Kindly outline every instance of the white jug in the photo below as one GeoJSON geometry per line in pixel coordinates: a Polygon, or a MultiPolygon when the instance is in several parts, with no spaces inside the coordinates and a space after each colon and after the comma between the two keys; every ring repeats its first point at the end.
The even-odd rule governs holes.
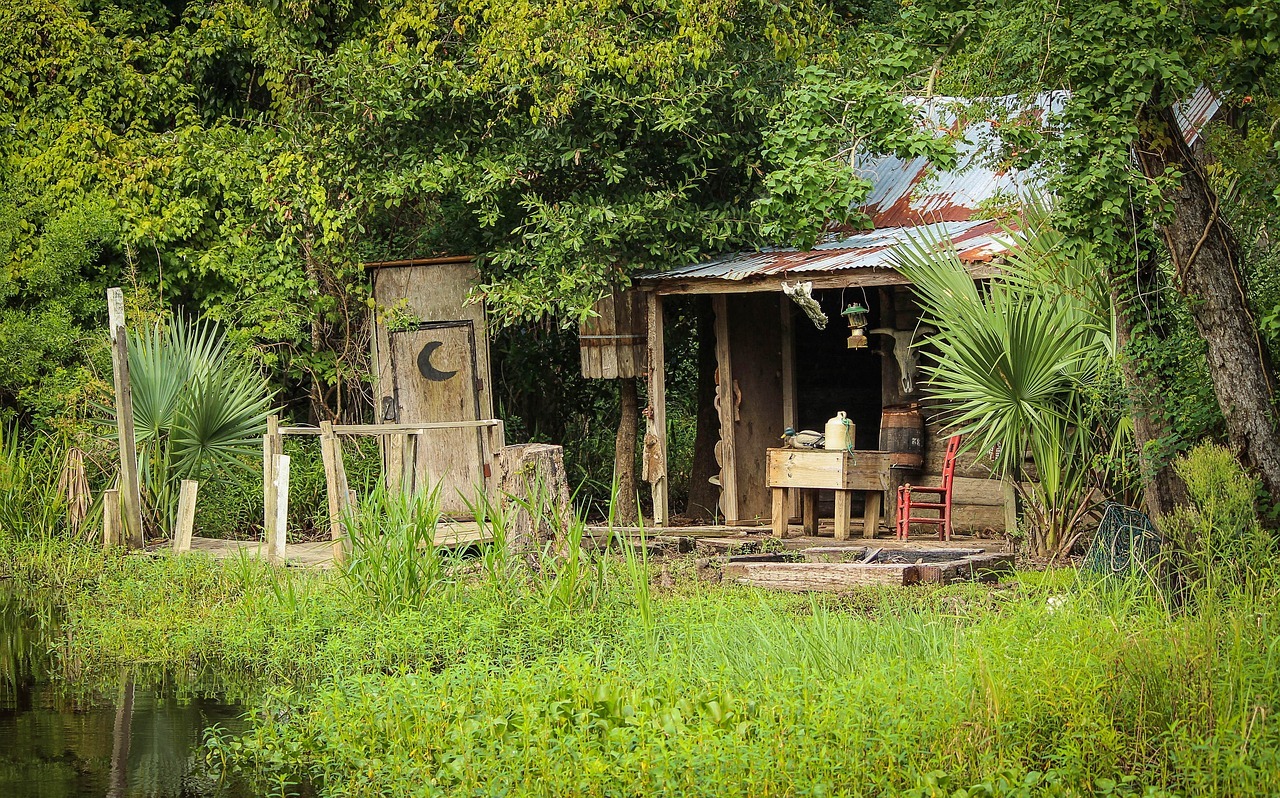
{"type": "Polygon", "coordinates": [[[825,429],[825,450],[845,450],[852,449],[854,438],[854,426],[847,417],[845,411],[839,411],[837,415],[826,422],[825,429]]]}

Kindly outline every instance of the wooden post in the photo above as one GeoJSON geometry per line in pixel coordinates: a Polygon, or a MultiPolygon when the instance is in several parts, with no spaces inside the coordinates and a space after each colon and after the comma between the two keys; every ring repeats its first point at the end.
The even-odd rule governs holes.
{"type": "Polygon", "coordinates": [[[275,485],[277,478],[275,470],[283,448],[283,439],[279,432],[279,417],[272,413],[267,420],[267,430],[263,438],[263,466],[264,470],[263,481],[264,501],[263,534],[270,549],[270,542],[275,536],[275,522],[278,515],[276,504],[276,492],[275,485]]]}
{"type": "Polygon", "coordinates": [[[174,535],[173,546],[174,552],[180,554],[190,550],[193,531],[195,509],[198,490],[198,483],[193,480],[181,480],[177,519],[177,524],[174,535]]]}
{"type": "Polygon", "coordinates": [[[782,539],[786,537],[787,533],[791,501],[789,496],[790,490],[784,487],[774,487],[771,489],[772,495],[772,530],[775,537],[782,539]]]}
{"type": "Polygon", "coordinates": [[[819,496],[817,489],[806,489],[797,492],[801,495],[802,519],[803,533],[807,536],[817,536],[819,524],[818,518],[819,496]]]}
{"type": "Polygon", "coordinates": [[[878,533],[878,529],[882,512],[883,491],[864,491],[865,500],[863,532],[863,538],[875,538],[878,533]]]}
{"type": "MultiPolygon", "coordinates": [[[[783,422],[784,428],[798,429],[796,401],[796,387],[794,331],[792,321],[792,309],[795,303],[786,295],[782,293],[779,297],[780,304],[782,393],[783,399],[783,422]]],[[[798,514],[798,506],[799,492],[792,492],[787,510],[789,517],[798,514]]]]}
{"type": "Polygon", "coordinates": [[[273,489],[276,514],[270,535],[267,540],[268,559],[272,562],[278,562],[284,559],[287,541],[287,522],[289,502],[290,457],[278,453],[274,470],[275,478],[273,489]]]}
{"type": "Polygon", "coordinates": [[[103,496],[103,548],[108,549],[121,545],[123,536],[121,528],[120,496],[119,489],[104,489],[103,496]]]}
{"type": "Polygon", "coordinates": [[[721,510],[726,524],[734,524],[739,520],[735,442],[734,404],[731,354],[726,297],[722,293],[712,296],[713,311],[715,316],[716,347],[719,381],[718,389],[720,421],[721,487],[721,510]]]}
{"type": "Polygon", "coordinates": [[[1011,539],[1017,532],[1017,495],[1012,481],[1006,478],[1001,482],[1001,490],[1004,506],[1005,536],[1011,539]]]}
{"type": "Polygon", "coordinates": [[[348,486],[342,462],[341,446],[330,422],[324,420],[321,424],[320,443],[326,479],[326,491],[329,509],[333,559],[337,565],[345,561],[345,530],[342,519],[343,514],[349,502],[348,486]]]}
{"type": "Polygon", "coordinates": [[[124,535],[129,548],[143,548],[144,534],[142,525],[135,427],[133,418],[132,395],[129,372],[123,293],[119,287],[107,289],[116,415],[121,464],[120,489],[124,535]]]}
{"type": "Polygon", "coordinates": [[[648,391],[649,411],[647,422],[650,427],[646,436],[645,458],[653,503],[653,526],[658,527],[667,526],[669,514],[669,491],[667,471],[667,429],[665,405],[665,367],[663,303],[660,295],[650,291],[647,295],[648,313],[648,332],[647,341],[649,357],[648,391]],[[653,444],[653,451],[649,452],[651,439],[653,444]]]}
{"type": "Polygon", "coordinates": [[[851,503],[852,491],[841,489],[835,491],[835,501],[834,508],[835,518],[834,535],[836,540],[848,540],[850,531],[851,511],[851,503]]]}

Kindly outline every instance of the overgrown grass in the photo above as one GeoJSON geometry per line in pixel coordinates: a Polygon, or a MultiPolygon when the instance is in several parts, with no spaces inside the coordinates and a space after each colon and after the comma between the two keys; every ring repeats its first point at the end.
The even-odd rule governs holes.
{"type": "Polygon", "coordinates": [[[0,572],[58,595],[67,624],[57,652],[74,677],[133,661],[183,669],[211,665],[275,685],[247,736],[213,741],[214,758],[262,778],[263,791],[281,780],[308,780],[328,795],[492,794],[681,795],[884,794],[950,795],[961,786],[971,795],[1107,794],[1145,787],[1186,795],[1264,794],[1280,779],[1280,679],[1280,588],[1269,575],[1233,599],[1177,616],[1141,595],[1099,586],[1060,588],[1061,577],[997,592],[977,585],[905,591],[865,590],[836,600],[782,596],[679,579],[674,590],[650,586],[641,561],[583,556],[579,591],[554,587],[567,576],[510,564],[458,563],[448,588],[427,590],[411,607],[356,589],[341,575],[270,568],[256,561],[108,555],[68,543],[5,543],[0,572]],[[502,580],[485,576],[486,566],[510,575],[502,580]]]}
{"type": "MultiPolygon", "coordinates": [[[[166,671],[214,668],[239,680],[268,685],[246,735],[214,735],[207,749],[212,760],[258,782],[262,794],[284,794],[303,782],[320,795],[888,795],[939,796],[1124,795],[1263,795],[1280,782],[1280,580],[1270,558],[1259,558],[1233,582],[1190,588],[1209,600],[1169,603],[1150,584],[1080,581],[1069,571],[1019,575],[1018,585],[863,589],[838,597],[796,597],[706,583],[688,560],[663,565],[675,586],[663,586],[640,548],[600,554],[582,548],[582,523],[572,521],[565,540],[512,557],[503,544],[471,557],[446,555],[434,546],[433,497],[397,498],[376,493],[348,523],[354,536],[349,567],[330,573],[274,568],[255,560],[110,554],[58,540],[0,541],[0,575],[53,598],[64,624],[55,649],[67,678],[86,680],[124,664],[148,663],[166,671]]],[[[1250,504],[1205,502],[1187,523],[1227,525],[1250,504]]],[[[507,520],[493,512],[494,532],[504,544],[507,520]]]]}

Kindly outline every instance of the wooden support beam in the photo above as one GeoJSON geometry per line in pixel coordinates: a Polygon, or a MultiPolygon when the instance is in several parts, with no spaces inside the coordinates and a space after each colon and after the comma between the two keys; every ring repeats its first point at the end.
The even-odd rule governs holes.
{"type": "Polygon", "coordinates": [[[646,297],[648,309],[648,353],[649,357],[648,390],[649,411],[647,415],[648,431],[646,435],[645,456],[646,469],[651,488],[653,504],[653,524],[657,527],[667,526],[669,516],[669,490],[667,470],[667,431],[665,395],[664,311],[661,296],[649,293],[646,297]]]}
{"type": "Polygon", "coordinates": [[[322,458],[326,480],[326,491],[330,520],[330,534],[334,562],[339,564],[345,561],[345,529],[342,518],[349,505],[349,490],[342,461],[342,455],[340,443],[334,431],[334,425],[327,421],[320,424],[320,438],[322,458]]]}
{"type": "Polygon", "coordinates": [[[275,481],[273,488],[276,517],[273,523],[271,535],[267,540],[268,559],[272,562],[280,562],[285,558],[287,539],[287,522],[289,507],[290,457],[279,453],[276,457],[276,464],[274,469],[275,481]]]}
{"type": "MultiPolygon", "coordinates": [[[[469,428],[494,427],[503,423],[498,419],[482,419],[442,422],[369,424],[343,425],[329,424],[329,428],[337,435],[368,436],[378,436],[398,433],[411,434],[420,434],[435,430],[447,430],[469,428]]],[[[301,426],[279,427],[279,434],[289,436],[322,434],[324,424],[320,427],[301,426]]]]}
{"type": "MultiPolygon", "coordinates": [[[[785,294],[779,292],[781,336],[781,358],[783,409],[783,428],[798,429],[797,392],[795,364],[795,351],[793,317],[792,309],[795,303],[785,294]]],[[[797,515],[799,510],[797,504],[798,492],[793,492],[788,510],[789,515],[797,515]]]]}
{"type": "Polygon", "coordinates": [[[127,336],[122,288],[114,287],[107,290],[116,416],[121,466],[120,487],[123,526],[125,541],[130,548],[139,549],[144,546],[136,441],[128,361],[127,336]]]}
{"type": "Polygon", "coordinates": [[[103,549],[109,549],[123,544],[122,522],[119,489],[112,489],[103,490],[103,549]]]}
{"type": "Polygon", "coordinates": [[[719,399],[720,431],[721,496],[720,507],[726,523],[733,524],[739,520],[735,439],[734,406],[732,368],[727,303],[725,295],[716,295],[711,298],[715,320],[716,350],[719,380],[717,391],[719,399]]]}
{"type": "Polygon", "coordinates": [[[198,489],[198,483],[193,480],[181,480],[176,527],[174,532],[173,549],[175,553],[180,554],[190,550],[193,532],[195,511],[198,489]]]}

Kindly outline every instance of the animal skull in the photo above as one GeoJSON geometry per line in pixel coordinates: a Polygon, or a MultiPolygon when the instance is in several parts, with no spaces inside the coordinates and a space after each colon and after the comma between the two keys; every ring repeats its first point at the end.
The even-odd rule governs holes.
{"type": "Polygon", "coordinates": [[[918,365],[918,350],[915,345],[920,338],[936,331],[936,329],[925,325],[921,325],[912,330],[897,330],[890,328],[876,328],[868,331],[872,334],[882,334],[890,336],[894,339],[893,353],[899,367],[901,383],[904,394],[910,394],[915,390],[914,378],[918,365]]]}

